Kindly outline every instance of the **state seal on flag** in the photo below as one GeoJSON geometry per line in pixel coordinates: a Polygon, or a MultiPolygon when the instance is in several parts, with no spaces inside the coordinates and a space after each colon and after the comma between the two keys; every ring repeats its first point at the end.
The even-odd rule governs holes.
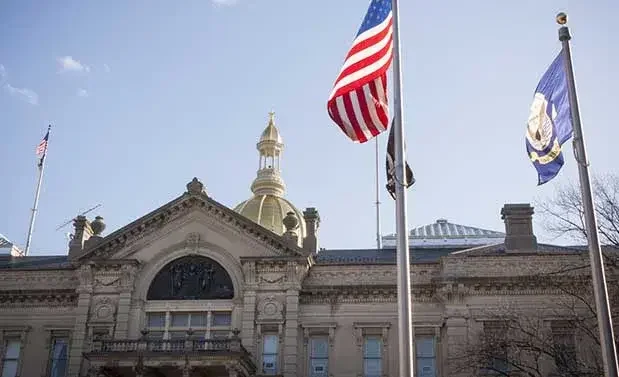
{"type": "Polygon", "coordinates": [[[533,162],[538,161],[539,163],[546,164],[554,160],[560,153],[561,149],[556,137],[554,130],[553,118],[556,117],[556,109],[547,100],[543,94],[539,92],[535,94],[528,121],[527,126],[526,138],[531,148],[530,157],[533,162]]]}

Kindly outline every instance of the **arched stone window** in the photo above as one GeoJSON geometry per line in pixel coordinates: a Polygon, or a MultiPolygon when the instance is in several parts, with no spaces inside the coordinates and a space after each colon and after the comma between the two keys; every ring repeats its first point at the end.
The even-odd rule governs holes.
{"type": "Polygon", "coordinates": [[[210,258],[196,255],[190,255],[175,260],[169,263],[160,270],[152,281],[147,294],[147,300],[202,300],[225,299],[232,299],[234,295],[234,289],[230,276],[224,268],[218,263],[210,258]]]}

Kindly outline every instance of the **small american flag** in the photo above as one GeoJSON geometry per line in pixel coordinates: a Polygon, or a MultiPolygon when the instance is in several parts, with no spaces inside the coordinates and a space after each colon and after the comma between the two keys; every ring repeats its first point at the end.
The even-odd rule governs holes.
{"type": "Polygon", "coordinates": [[[45,154],[47,150],[49,134],[49,129],[48,131],[43,139],[39,144],[36,149],[36,155],[39,156],[43,155],[45,154]]]}
{"type": "Polygon", "coordinates": [[[364,143],[387,129],[389,121],[387,91],[387,80],[386,73],[391,63],[393,43],[392,36],[392,17],[391,0],[372,0],[364,19],[335,83],[327,104],[328,112],[331,118],[349,138],[355,142],[364,143]]]}

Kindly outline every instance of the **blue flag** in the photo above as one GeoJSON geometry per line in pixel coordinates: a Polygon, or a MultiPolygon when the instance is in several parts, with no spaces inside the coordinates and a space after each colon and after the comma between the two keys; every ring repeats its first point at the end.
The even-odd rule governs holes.
{"type": "Polygon", "coordinates": [[[526,145],[527,153],[538,173],[538,185],[544,184],[554,178],[559,172],[564,163],[564,158],[562,152],[562,145],[571,138],[573,131],[569,100],[568,95],[567,77],[564,66],[564,55],[562,51],[555,59],[541,79],[535,91],[534,99],[529,116],[526,135],[526,145]]]}

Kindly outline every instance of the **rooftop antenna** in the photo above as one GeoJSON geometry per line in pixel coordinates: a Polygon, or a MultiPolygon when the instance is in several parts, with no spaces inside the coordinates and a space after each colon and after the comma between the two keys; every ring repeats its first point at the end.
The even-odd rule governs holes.
{"type": "MultiPolygon", "coordinates": [[[[97,205],[85,211],[78,214],[78,216],[82,216],[102,206],[100,205],[102,204],[97,204],[97,205]]],[[[73,218],[65,222],[56,228],[56,232],[57,231],[61,229],[75,220],[76,220],[76,217],[73,218]]]]}

